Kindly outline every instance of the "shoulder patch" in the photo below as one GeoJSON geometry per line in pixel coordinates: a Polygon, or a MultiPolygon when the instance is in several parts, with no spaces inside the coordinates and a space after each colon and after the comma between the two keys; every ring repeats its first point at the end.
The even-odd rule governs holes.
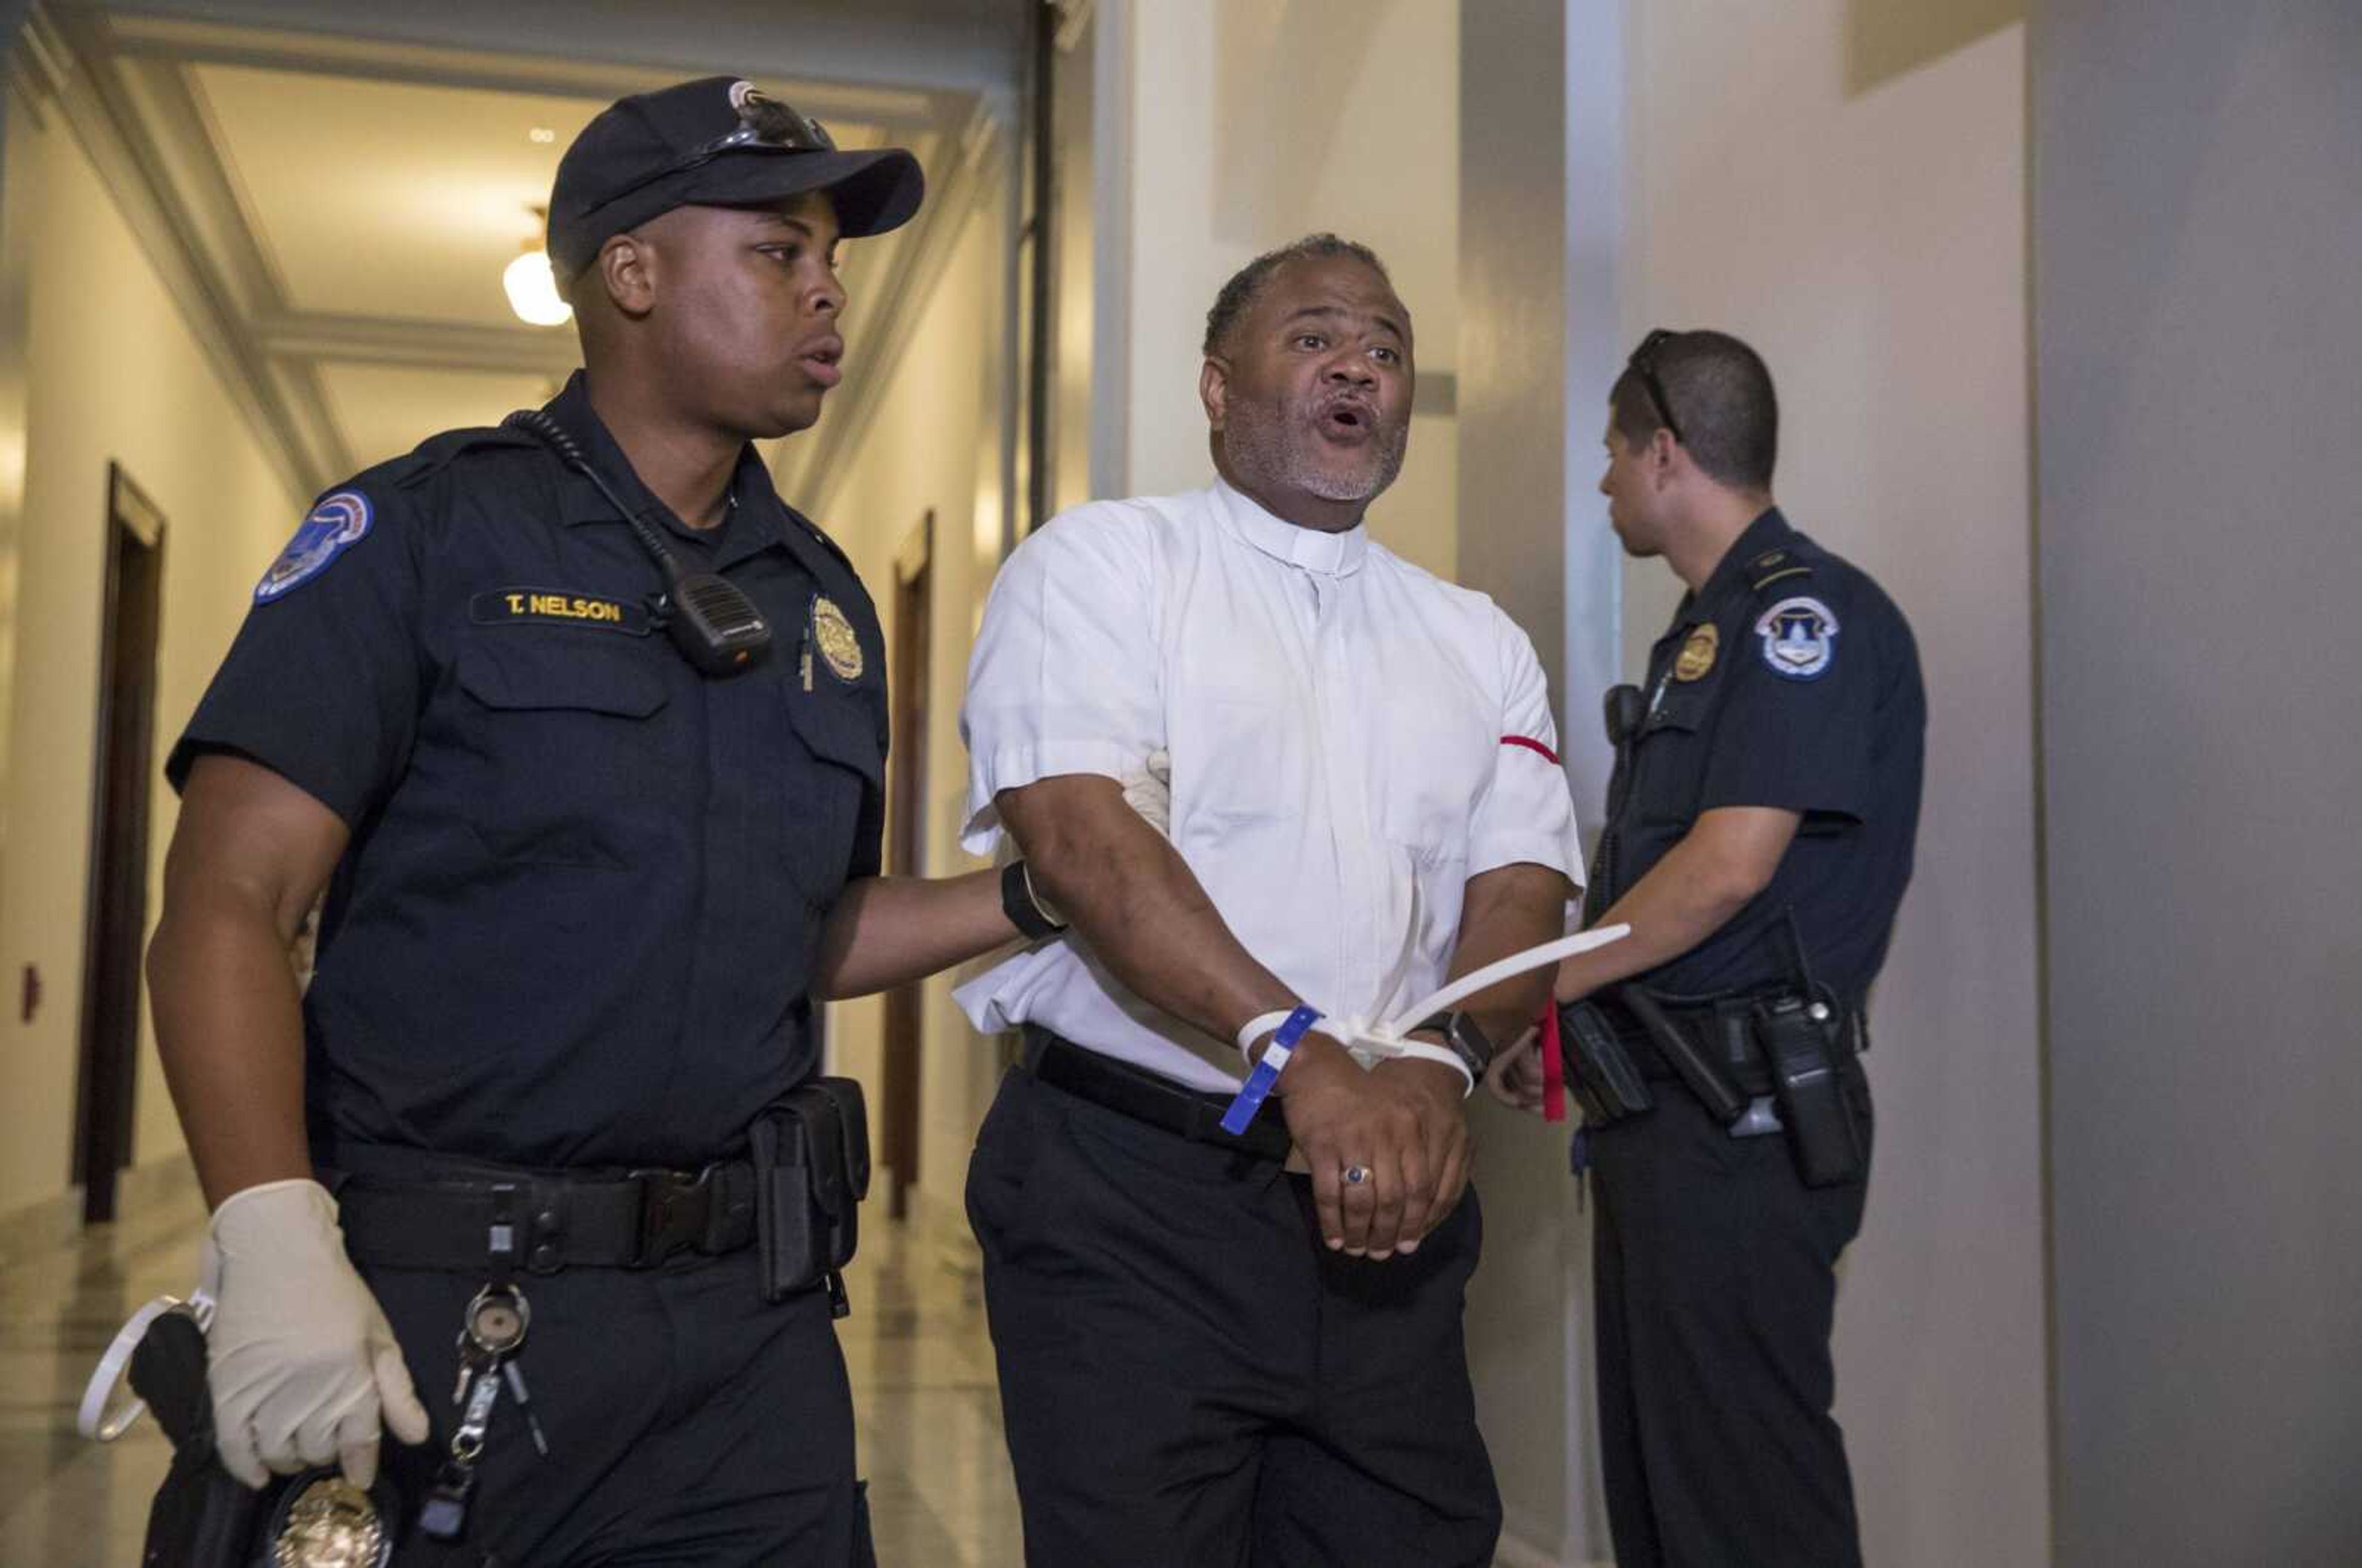
{"type": "Polygon", "coordinates": [[[1818,678],[1832,667],[1839,624],[1827,605],[1816,598],[1799,596],[1785,599],[1764,613],[1753,628],[1760,639],[1764,661],[1773,672],[1786,679],[1802,680],[1818,678]]]}
{"type": "Polygon", "coordinates": [[[348,489],[335,491],[320,500],[259,582],[252,596],[257,604],[273,602],[324,571],[340,553],[367,534],[374,518],[371,504],[362,491],[348,489]]]}

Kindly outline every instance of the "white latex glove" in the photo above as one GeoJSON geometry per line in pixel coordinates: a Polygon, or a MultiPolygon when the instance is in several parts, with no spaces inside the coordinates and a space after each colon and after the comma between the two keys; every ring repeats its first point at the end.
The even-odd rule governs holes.
{"type": "Polygon", "coordinates": [[[1171,766],[1169,753],[1160,749],[1150,754],[1142,767],[1127,771],[1120,780],[1125,803],[1163,835],[1170,838],[1171,766]]]}
{"type": "Polygon", "coordinates": [[[349,1483],[366,1489],[377,1475],[381,1424],[406,1443],[425,1441],[430,1426],[385,1315],[346,1255],[333,1198],[315,1180],[291,1179],[242,1189],[223,1202],[211,1220],[210,1239],[218,1269],[214,1319],[208,1334],[210,1383],[219,1452],[226,1468],[249,1486],[261,1487],[270,1476],[337,1462],[349,1483]]]}

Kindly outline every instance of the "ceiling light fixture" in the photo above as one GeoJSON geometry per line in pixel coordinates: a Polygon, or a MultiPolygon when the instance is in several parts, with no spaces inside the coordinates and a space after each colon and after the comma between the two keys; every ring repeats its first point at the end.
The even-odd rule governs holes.
{"type": "MultiPolygon", "coordinates": [[[[509,262],[502,272],[502,284],[513,312],[526,324],[537,326],[563,326],[572,318],[571,306],[558,294],[550,261],[539,239],[527,238],[523,252],[509,262]]],[[[546,209],[536,206],[532,209],[537,220],[543,218],[546,209]]]]}
{"type": "Polygon", "coordinates": [[[538,145],[553,144],[556,139],[556,133],[553,128],[546,127],[534,127],[529,129],[527,134],[530,141],[538,145]]]}

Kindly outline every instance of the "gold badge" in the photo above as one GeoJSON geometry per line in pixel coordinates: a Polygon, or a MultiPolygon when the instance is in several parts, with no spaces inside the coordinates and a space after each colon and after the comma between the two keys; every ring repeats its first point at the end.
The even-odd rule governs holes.
{"type": "Polygon", "coordinates": [[[1694,628],[1676,657],[1673,673],[1675,680],[1686,683],[1699,680],[1712,670],[1718,652],[1718,632],[1715,624],[1709,623],[1694,628]]]}
{"type": "Polygon", "coordinates": [[[841,679],[849,682],[859,679],[865,669],[865,658],[854,627],[841,608],[826,596],[815,597],[811,612],[812,640],[831,671],[841,679]]]}
{"type": "Polygon", "coordinates": [[[278,1568],[381,1568],[391,1556],[392,1542],[371,1496],[333,1475],[306,1484],[285,1508],[282,1521],[272,1544],[271,1562],[278,1568]]]}

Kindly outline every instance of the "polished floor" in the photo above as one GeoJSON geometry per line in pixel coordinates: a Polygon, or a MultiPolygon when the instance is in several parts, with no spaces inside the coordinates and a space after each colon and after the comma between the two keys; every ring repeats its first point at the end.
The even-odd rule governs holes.
{"type": "MultiPolygon", "coordinates": [[[[147,1505],[168,1461],[168,1447],[146,1420],[112,1446],[88,1443],[74,1432],[74,1414],[86,1377],[124,1318],[156,1294],[183,1295],[192,1286],[202,1207],[192,1180],[170,1173],[143,1176],[127,1187],[119,1223],[82,1231],[60,1224],[50,1236],[13,1234],[0,1258],[0,1563],[11,1568],[114,1568],[138,1562],[147,1505]]],[[[857,1402],[862,1456],[881,1563],[944,1568],[999,1568],[1021,1562],[1020,1525],[1000,1429],[991,1356],[976,1281],[920,1249],[898,1226],[870,1225],[849,1286],[855,1310],[839,1329],[857,1402]]]]}

